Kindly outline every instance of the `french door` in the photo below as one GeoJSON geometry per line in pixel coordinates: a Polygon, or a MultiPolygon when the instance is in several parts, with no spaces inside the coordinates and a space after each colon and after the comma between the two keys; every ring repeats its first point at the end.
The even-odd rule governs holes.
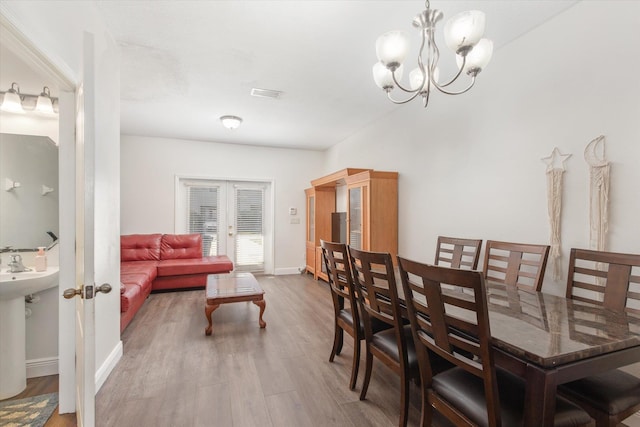
{"type": "Polygon", "coordinates": [[[220,255],[225,254],[233,261],[235,270],[240,271],[263,272],[272,273],[272,224],[271,182],[231,181],[178,178],[178,203],[176,203],[176,230],[188,233],[200,233],[203,238],[203,256],[220,255]]]}

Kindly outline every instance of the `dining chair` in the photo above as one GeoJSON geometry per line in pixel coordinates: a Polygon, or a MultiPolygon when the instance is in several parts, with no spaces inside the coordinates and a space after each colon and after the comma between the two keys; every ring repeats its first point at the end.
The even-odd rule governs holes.
{"type": "Polygon", "coordinates": [[[359,250],[349,247],[350,260],[358,297],[362,308],[366,348],[366,367],[364,380],[359,400],[365,400],[372,372],[373,357],[377,358],[394,372],[400,376],[401,387],[400,400],[401,411],[398,425],[402,427],[407,426],[409,405],[410,380],[419,378],[419,369],[409,323],[403,321],[391,255],[387,253],[378,253],[359,250]],[[374,321],[383,322],[389,325],[391,329],[375,332],[371,326],[374,321]]]}
{"type": "Polygon", "coordinates": [[[336,355],[340,355],[343,345],[345,331],[354,338],[354,347],[351,377],[349,387],[353,390],[356,384],[358,374],[360,357],[360,343],[364,338],[364,331],[361,324],[355,291],[346,244],[340,243],[328,242],[321,240],[321,248],[331,292],[334,310],[334,339],[329,361],[333,362],[336,355]],[[344,301],[349,302],[346,306],[344,301]]]}
{"type": "MultiPolygon", "coordinates": [[[[606,252],[572,248],[570,254],[566,297],[574,300],[603,306],[638,318],[640,324],[640,255],[606,252]]],[[[565,384],[559,387],[560,393],[585,409],[596,421],[597,426],[615,426],[636,412],[640,411],[640,379],[621,370],[614,370],[565,384]]]]}
{"type": "Polygon", "coordinates": [[[486,244],[483,270],[485,279],[496,282],[503,283],[521,288],[541,291],[550,246],[496,241],[489,240],[486,244]]]}
{"type": "MultiPolygon", "coordinates": [[[[494,352],[491,343],[491,335],[484,278],[481,272],[433,266],[398,257],[401,281],[421,373],[422,399],[421,426],[431,426],[434,416],[434,409],[456,426],[510,426],[523,425],[526,386],[524,380],[495,366],[494,352]],[[435,354],[453,364],[454,368],[438,373],[434,372],[429,360],[430,354],[435,354]],[[452,292],[442,285],[451,284],[463,288],[464,292],[452,292]]],[[[557,398],[554,424],[560,426],[590,426],[593,422],[587,413],[564,398],[557,398]]]]}
{"type": "Polygon", "coordinates": [[[469,239],[438,236],[435,260],[435,265],[448,266],[452,268],[461,268],[473,270],[477,269],[482,241],[481,239],[469,239]]]}

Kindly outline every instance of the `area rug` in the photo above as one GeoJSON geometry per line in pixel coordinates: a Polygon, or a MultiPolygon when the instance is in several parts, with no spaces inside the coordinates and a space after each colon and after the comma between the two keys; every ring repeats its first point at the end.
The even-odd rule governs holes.
{"type": "Polygon", "coordinates": [[[0,402],[0,426],[7,427],[42,427],[50,417],[58,404],[58,393],[50,393],[22,399],[0,402]]]}

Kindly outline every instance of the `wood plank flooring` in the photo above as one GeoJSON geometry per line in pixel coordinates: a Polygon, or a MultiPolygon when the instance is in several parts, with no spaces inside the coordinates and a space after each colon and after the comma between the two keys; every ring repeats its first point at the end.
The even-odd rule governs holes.
{"type": "MultiPolygon", "coordinates": [[[[27,379],[27,386],[25,390],[19,394],[10,398],[11,399],[0,400],[0,402],[8,400],[16,400],[44,394],[58,392],[59,386],[58,375],[53,375],[49,376],[46,376],[27,379]]],[[[77,426],[75,414],[58,414],[58,410],[57,407],[45,425],[45,427],[73,427],[77,426]]],[[[1,420],[0,421],[0,425],[6,425],[1,420]]]]}
{"type": "MultiPolygon", "coordinates": [[[[399,414],[399,378],[375,359],[367,400],[358,400],[364,369],[363,360],[356,390],[348,390],[353,348],[351,338],[346,336],[342,354],[332,363],[328,362],[333,336],[332,308],[328,285],[322,281],[316,282],[308,275],[257,277],[266,294],[265,329],[258,328],[258,307],[251,303],[224,304],[213,313],[214,330],[212,336],[205,337],[204,290],[152,294],[123,334],[124,355],[96,397],[96,425],[125,427],[152,426],[262,426],[396,426],[399,414]]],[[[58,376],[31,378],[20,398],[56,391],[58,387],[58,376]]],[[[419,426],[420,390],[412,384],[409,426],[419,426]]],[[[58,415],[56,411],[45,427],[75,427],[75,414],[58,415]]],[[[640,416],[631,416],[624,425],[640,427],[640,416]]],[[[640,376],[640,363],[625,369],[640,376]]]]}
{"type": "MultiPolygon", "coordinates": [[[[205,337],[204,294],[202,290],[152,294],[123,334],[124,356],[97,395],[96,404],[97,426],[397,426],[399,414],[399,378],[383,365],[374,360],[373,374],[366,401],[358,399],[364,371],[363,361],[356,391],[348,390],[353,348],[351,339],[347,334],[342,354],[332,363],[328,362],[333,336],[333,312],[328,284],[312,280],[310,275],[257,277],[266,294],[265,329],[258,328],[258,307],[250,303],[223,304],[213,314],[213,335],[205,337]]],[[[410,425],[418,426],[420,414],[420,390],[412,384],[411,392],[410,425]]]]}

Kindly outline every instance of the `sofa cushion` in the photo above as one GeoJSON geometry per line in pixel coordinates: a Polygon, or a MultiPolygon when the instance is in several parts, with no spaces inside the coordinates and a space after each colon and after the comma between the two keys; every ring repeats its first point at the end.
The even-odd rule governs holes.
{"type": "Polygon", "coordinates": [[[157,275],[157,266],[160,261],[134,261],[130,262],[121,262],[121,276],[131,273],[145,273],[151,282],[157,275]]]}
{"type": "Polygon", "coordinates": [[[206,274],[225,273],[233,270],[233,264],[226,255],[212,256],[193,259],[175,259],[163,260],[158,263],[157,269],[159,277],[170,276],[178,276],[196,274],[206,274]]]}
{"type": "Polygon", "coordinates": [[[202,236],[199,234],[166,234],[162,236],[161,241],[160,260],[183,259],[196,259],[202,257],[202,236]]]}
{"type": "Polygon", "coordinates": [[[121,236],[121,261],[135,261],[156,260],[160,260],[160,251],[162,234],[133,234],[131,235],[125,235],[121,236]]]}
{"type": "Polygon", "coordinates": [[[125,292],[121,294],[121,313],[127,312],[136,299],[141,298],[146,298],[142,294],[143,292],[140,286],[133,284],[125,284],[125,292]]]}
{"type": "Polygon", "coordinates": [[[121,281],[125,286],[130,285],[135,285],[140,287],[145,294],[149,294],[151,291],[152,283],[152,279],[149,278],[148,274],[142,272],[140,273],[131,273],[121,274],[121,281]]]}

